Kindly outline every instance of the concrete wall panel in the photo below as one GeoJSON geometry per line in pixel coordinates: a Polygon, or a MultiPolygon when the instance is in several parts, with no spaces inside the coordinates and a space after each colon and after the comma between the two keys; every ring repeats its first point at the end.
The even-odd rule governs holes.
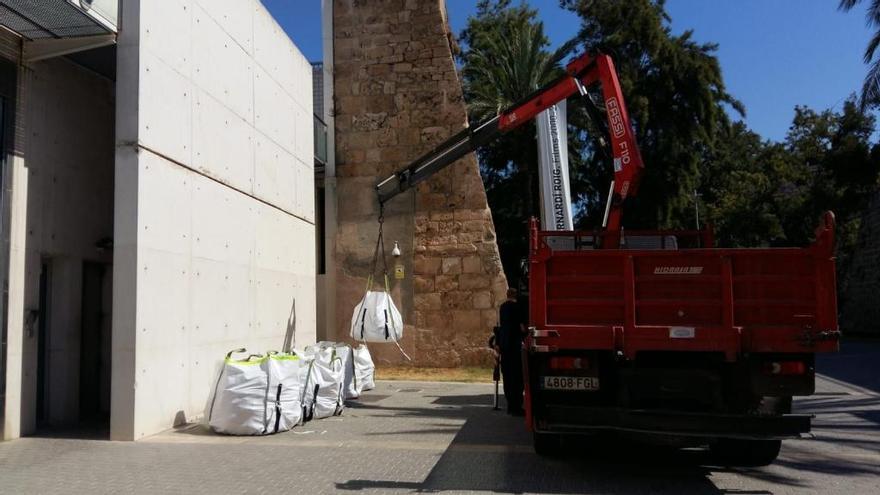
{"type": "Polygon", "coordinates": [[[138,320],[138,352],[146,350],[168,350],[172,348],[186,349],[186,334],[190,319],[191,275],[193,264],[190,256],[183,254],[175,254],[164,251],[142,247],[138,254],[140,270],[138,285],[139,298],[149,302],[150,308],[161,308],[161,311],[146,311],[140,314],[138,320]]]}
{"type": "Polygon", "coordinates": [[[144,247],[138,249],[139,270],[137,291],[139,304],[149,309],[142,312],[139,307],[136,332],[137,348],[136,354],[135,432],[138,437],[148,435],[157,429],[163,429],[173,422],[189,394],[189,382],[182,377],[187,376],[188,354],[188,341],[189,299],[191,292],[189,285],[190,257],[144,247]]]}
{"type": "MultiPolygon", "coordinates": [[[[193,17],[193,36],[191,40],[193,53],[193,83],[221,101],[242,118],[250,122],[253,117],[253,61],[247,52],[228,34],[214,20],[206,11],[195,5],[193,17]]],[[[219,9],[213,6],[214,15],[219,15],[219,9]]]]}
{"type": "MultiPolygon", "coordinates": [[[[260,133],[255,133],[255,168],[254,195],[259,198],[271,204],[277,205],[289,213],[302,212],[298,207],[297,193],[298,185],[297,166],[298,162],[294,155],[260,133]]],[[[310,178],[310,184],[314,181],[310,178]]]]}
{"type": "MultiPolygon", "coordinates": [[[[242,326],[247,327],[249,312],[249,297],[235,301],[235,293],[248,294],[250,285],[245,276],[243,286],[237,288],[232,285],[243,280],[241,276],[237,277],[233,274],[235,267],[219,261],[198,258],[193,260],[193,287],[191,317],[195,335],[189,344],[200,346],[208,345],[214,342],[232,344],[230,348],[236,348],[235,341],[242,330],[242,326]],[[245,315],[239,320],[235,320],[240,313],[245,315]],[[244,326],[239,323],[244,320],[244,326]]],[[[239,347],[247,343],[242,342],[239,347]]]]}
{"type": "Polygon", "coordinates": [[[186,77],[191,77],[192,67],[192,45],[189,41],[192,37],[192,24],[193,0],[164,0],[160,2],[141,2],[141,47],[167,64],[172,68],[186,77]]]}
{"type": "Polygon", "coordinates": [[[243,192],[252,193],[254,178],[254,160],[253,127],[245,120],[213,97],[197,88],[193,116],[194,121],[193,134],[193,165],[195,169],[243,192]]]}
{"type": "Polygon", "coordinates": [[[140,156],[140,164],[144,169],[139,186],[148,191],[164,191],[164,196],[161,200],[141,202],[139,206],[141,229],[139,233],[139,245],[169,253],[189,256],[192,250],[193,186],[194,181],[189,171],[149,152],[142,152],[140,156]]]}
{"type": "Polygon", "coordinates": [[[294,273],[296,264],[296,250],[297,244],[306,244],[309,239],[297,239],[295,226],[298,221],[285,218],[286,214],[270,207],[262,207],[258,209],[256,221],[256,239],[254,264],[257,268],[294,273]]]}
{"type": "Polygon", "coordinates": [[[303,97],[302,101],[311,99],[310,81],[299,81],[298,74],[305,68],[301,65],[308,62],[301,53],[288,39],[283,30],[264,8],[259,6],[255,9],[254,18],[254,59],[274,80],[282,84],[291,95],[296,95],[305,90],[309,91],[303,97]]]}
{"type": "Polygon", "coordinates": [[[202,7],[204,12],[212,18],[224,31],[229,36],[248,54],[253,54],[253,36],[255,7],[251,2],[239,0],[195,0],[198,5],[202,7]]]}
{"type": "Polygon", "coordinates": [[[314,172],[313,167],[298,163],[296,166],[296,184],[297,188],[296,195],[296,208],[307,221],[314,222],[315,210],[315,191],[313,185],[314,172]]]}
{"type": "Polygon", "coordinates": [[[296,153],[296,123],[298,118],[302,118],[302,113],[292,97],[263,68],[257,68],[254,75],[254,82],[255,128],[290,153],[296,153]]]}
{"type": "MultiPolygon", "coordinates": [[[[314,123],[311,117],[311,110],[306,111],[299,107],[296,113],[294,144],[297,156],[314,156],[314,123]]],[[[314,169],[314,160],[309,160],[302,163],[311,169],[314,169]]]]}
{"type": "Polygon", "coordinates": [[[194,176],[192,233],[193,241],[192,257],[231,263],[245,264],[249,261],[253,240],[252,229],[252,216],[246,206],[244,212],[236,209],[241,206],[237,197],[240,193],[211,180],[194,176]]]}
{"type": "MultiPolygon", "coordinates": [[[[128,312],[131,319],[119,317],[124,342],[134,342],[136,398],[129,438],[137,439],[201,415],[216,378],[217,364],[230,349],[245,347],[254,353],[282,347],[289,329],[295,300],[297,345],[306,345],[315,339],[315,242],[312,163],[311,72],[309,64],[257,0],[175,0],[169,3],[125,0],[125,8],[140,10],[139,40],[124,31],[121,46],[133,46],[140,59],[136,76],[140,126],[135,140],[142,149],[136,154],[137,172],[125,178],[137,184],[133,204],[123,204],[121,209],[136,214],[135,252],[125,248],[115,258],[131,266],[116,268],[137,278],[135,302],[118,300],[113,307],[128,312]],[[161,10],[190,11],[188,31],[184,19],[166,19],[161,10]],[[179,46],[179,54],[162,45],[179,46]]],[[[114,438],[126,438],[121,424],[115,430],[114,438]]],[[[130,122],[118,122],[118,129],[131,129],[130,122]]],[[[121,152],[117,167],[131,157],[121,152]]],[[[119,79],[131,81],[128,72],[119,79]]]]}
{"type": "Polygon", "coordinates": [[[142,61],[140,76],[140,117],[139,140],[142,145],[173,160],[189,166],[192,162],[192,121],[193,85],[185,75],[175,70],[148,51],[141,53],[142,61]]]}

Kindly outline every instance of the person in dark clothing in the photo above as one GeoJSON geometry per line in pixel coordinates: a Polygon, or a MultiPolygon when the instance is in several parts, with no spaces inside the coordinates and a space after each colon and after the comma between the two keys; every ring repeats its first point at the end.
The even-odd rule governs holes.
{"type": "Polygon", "coordinates": [[[515,415],[522,415],[523,389],[524,391],[522,364],[522,357],[521,350],[526,331],[525,322],[517,300],[517,289],[510,288],[507,292],[507,301],[501,305],[499,319],[500,332],[496,343],[501,353],[501,369],[503,377],[504,393],[507,404],[507,413],[515,415]]]}

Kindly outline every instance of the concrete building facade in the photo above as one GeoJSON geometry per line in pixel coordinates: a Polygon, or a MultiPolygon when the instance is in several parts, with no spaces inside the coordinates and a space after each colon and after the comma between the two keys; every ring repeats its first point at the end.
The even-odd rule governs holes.
{"type": "Polygon", "coordinates": [[[49,41],[3,11],[22,2],[2,0],[0,8],[0,70],[3,160],[0,275],[5,283],[2,312],[2,438],[13,438],[47,428],[87,425],[120,440],[134,440],[200,417],[224,353],[240,346],[257,353],[316,341],[316,291],[312,67],[258,0],[121,0],[118,15],[113,2],[55,2],[58,9],[72,7],[96,23],[95,32],[70,34],[58,25],[49,41]]]}
{"type": "MultiPolygon", "coordinates": [[[[348,337],[352,309],[363,295],[377,237],[379,210],[374,185],[467,125],[466,109],[453,58],[453,39],[447,23],[445,3],[441,0],[381,0],[362,2],[324,0],[325,77],[332,78],[332,85],[324,85],[330,139],[334,144],[333,166],[328,168],[325,182],[328,235],[326,289],[326,337],[339,341],[348,337]]],[[[392,274],[392,293],[404,315],[405,335],[401,343],[415,365],[448,367],[486,363],[491,359],[485,342],[497,320],[497,307],[503,302],[507,285],[499,258],[493,222],[475,157],[471,154],[418,187],[391,200],[384,213],[387,254],[397,240],[403,254],[399,259],[388,258],[392,274]]],[[[371,346],[380,364],[406,362],[395,346],[371,346]]]]}

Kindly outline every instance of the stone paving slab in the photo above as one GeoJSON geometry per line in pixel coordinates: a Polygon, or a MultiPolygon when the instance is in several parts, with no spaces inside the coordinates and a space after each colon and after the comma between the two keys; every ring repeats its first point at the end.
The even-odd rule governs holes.
{"type": "Polygon", "coordinates": [[[758,469],[713,468],[704,450],[680,451],[619,442],[609,445],[586,441],[564,459],[542,459],[533,454],[522,420],[491,409],[493,386],[482,384],[382,382],[360,402],[347,408],[343,417],[311,422],[290,432],[267,437],[231,437],[215,435],[200,425],[169,431],[136,443],[50,438],[28,438],[0,444],[0,493],[69,493],[74,494],[145,493],[447,493],[876,493],[880,483],[880,393],[822,378],[816,396],[798,402],[797,409],[817,413],[815,439],[786,442],[780,460],[771,467],[758,469]]]}

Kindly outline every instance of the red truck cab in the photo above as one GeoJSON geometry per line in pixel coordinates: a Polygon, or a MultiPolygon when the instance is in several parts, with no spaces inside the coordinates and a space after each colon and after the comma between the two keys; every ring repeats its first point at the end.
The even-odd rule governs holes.
{"type": "Polygon", "coordinates": [[[811,416],[791,414],[792,397],[812,395],[815,385],[814,353],[838,350],[839,334],[837,320],[834,245],[834,216],[829,212],[823,217],[813,244],[805,248],[726,249],[713,247],[711,231],[628,232],[620,235],[618,249],[602,249],[604,233],[540,231],[535,220],[531,225],[529,269],[529,330],[524,346],[526,423],[534,434],[535,450],[542,454],[554,454],[561,435],[622,431],[709,445],[719,458],[732,464],[766,465],[777,457],[781,439],[798,437],[809,432],[811,416]]]}

